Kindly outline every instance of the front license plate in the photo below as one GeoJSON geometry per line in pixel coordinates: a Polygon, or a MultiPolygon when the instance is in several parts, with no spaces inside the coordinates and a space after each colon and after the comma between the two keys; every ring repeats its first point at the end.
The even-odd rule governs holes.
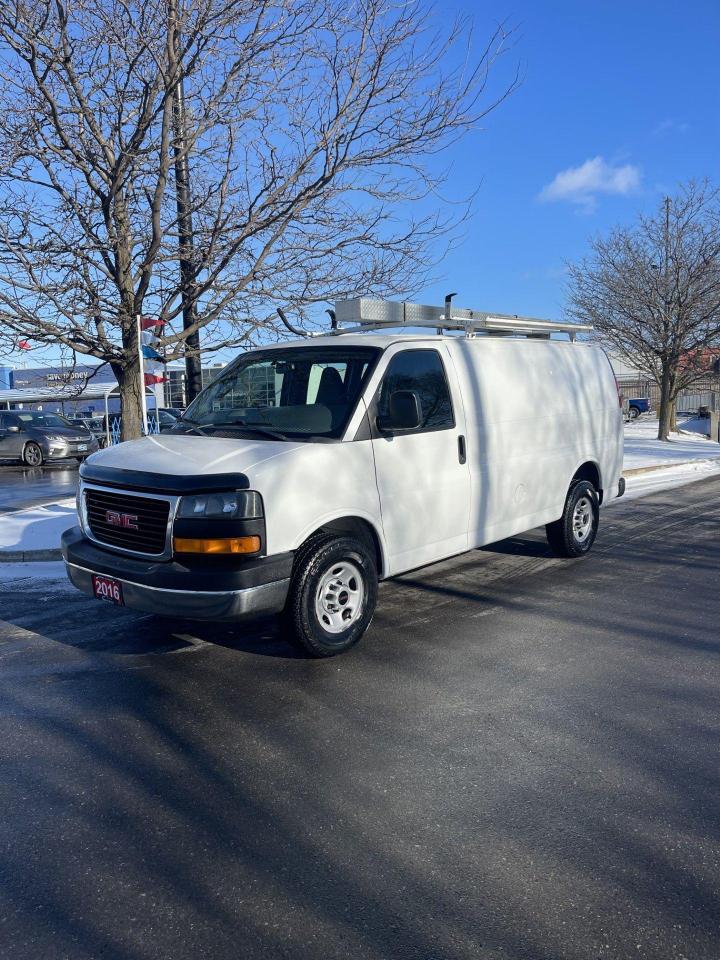
{"type": "Polygon", "coordinates": [[[84,451],[87,450],[87,444],[79,444],[77,448],[79,452],[80,451],[84,451]]]}
{"type": "Polygon", "coordinates": [[[92,574],[93,591],[96,598],[110,602],[117,605],[124,605],[121,582],[113,578],[100,575],[92,574]]]}

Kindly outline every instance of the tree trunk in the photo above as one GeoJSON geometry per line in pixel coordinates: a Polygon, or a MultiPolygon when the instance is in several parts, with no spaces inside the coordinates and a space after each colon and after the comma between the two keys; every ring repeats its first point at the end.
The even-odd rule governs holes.
{"type": "Polygon", "coordinates": [[[121,441],[136,439],[142,435],[142,399],[140,391],[140,378],[139,363],[137,360],[128,367],[113,364],[113,369],[120,387],[121,415],[121,441]]]}
{"type": "Polygon", "coordinates": [[[669,440],[669,433],[671,429],[672,409],[672,383],[673,379],[670,365],[668,361],[663,361],[662,370],[662,375],[660,385],[660,397],[659,420],[658,439],[665,441],[669,440]]]}
{"type": "Polygon", "coordinates": [[[673,433],[677,431],[677,397],[678,396],[674,395],[671,402],[670,407],[670,429],[673,433]]]}

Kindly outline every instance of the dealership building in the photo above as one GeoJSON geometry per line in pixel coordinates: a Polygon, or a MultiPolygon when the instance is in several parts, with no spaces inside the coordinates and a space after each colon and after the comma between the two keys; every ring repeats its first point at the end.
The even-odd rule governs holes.
{"type": "MultiPolygon", "coordinates": [[[[70,367],[58,366],[36,367],[14,367],[0,364],[0,408],[14,408],[35,409],[61,413],[70,416],[88,416],[104,414],[106,409],[111,413],[119,413],[120,401],[116,379],[109,365],[76,364],[70,367]]],[[[149,406],[184,408],[187,404],[185,384],[186,378],[184,367],[168,365],[165,371],[167,382],[148,389],[149,406]]],[[[217,363],[202,369],[203,387],[216,376],[225,364],[217,363]]]]}

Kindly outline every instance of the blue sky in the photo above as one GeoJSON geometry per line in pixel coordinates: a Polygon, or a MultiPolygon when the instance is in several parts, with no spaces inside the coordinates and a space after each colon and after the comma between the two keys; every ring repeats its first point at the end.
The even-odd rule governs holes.
{"type": "MultiPolygon", "coordinates": [[[[650,209],[682,180],[707,176],[719,182],[720,4],[717,0],[654,0],[542,0],[480,5],[461,0],[442,6],[472,15],[478,42],[489,33],[496,18],[519,24],[515,47],[507,59],[522,62],[524,84],[486,120],[484,131],[470,134],[453,153],[452,192],[458,196],[480,187],[474,219],[466,228],[464,240],[439,266],[440,282],[422,292],[422,300],[441,300],[446,289],[459,290],[457,305],[555,318],[563,312],[564,262],[582,256],[590,236],[631,220],[641,210],[650,209]]],[[[509,62],[498,70],[499,81],[509,62]]]]}
{"type": "MultiPolygon", "coordinates": [[[[437,282],[416,294],[419,301],[441,303],[445,291],[458,290],[456,305],[555,318],[564,312],[564,262],[582,257],[590,236],[631,221],[638,211],[651,209],[682,180],[707,176],[719,183],[720,0],[527,0],[473,4],[470,0],[439,1],[440,21],[455,14],[468,14],[474,21],[475,45],[482,46],[498,21],[505,20],[518,28],[513,47],[491,78],[490,91],[497,91],[519,61],[524,79],[519,89],[482,123],[484,128],[468,135],[439,161],[453,171],[444,195],[458,199],[478,191],[473,219],[465,227],[463,239],[436,267],[437,282]]],[[[32,365],[57,356],[53,350],[12,357],[32,365]]]]}

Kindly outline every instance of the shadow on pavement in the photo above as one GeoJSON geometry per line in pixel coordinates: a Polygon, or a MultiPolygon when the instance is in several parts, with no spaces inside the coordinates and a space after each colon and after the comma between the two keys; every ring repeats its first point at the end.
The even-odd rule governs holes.
{"type": "MultiPolygon", "coordinates": [[[[363,645],[341,659],[322,662],[295,659],[270,622],[258,622],[245,636],[223,625],[169,625],[113,610],[90,619],[90,601],[76,604],[98,644],[130,631],[139,644],[173,635],[198,654],[143,658],[121,669],[9,681],[0,673],[2,823],[0,827],[3,933],[6,952],[16,960],[99,957],[117,960],[284,958],[291,960],[531,960],[718,957],[717,868],[720,856],[717,682],[718,678],[717,507],[696,499],[679,526],[662,528],[669,506],[618,518],[600,553],[560,566],[540,555],[492,550],[386,585],[378,621],[363,645]]],[[[27,608],[18,618],[44,635],[66,644],[54,612],[27,608]]]]}

